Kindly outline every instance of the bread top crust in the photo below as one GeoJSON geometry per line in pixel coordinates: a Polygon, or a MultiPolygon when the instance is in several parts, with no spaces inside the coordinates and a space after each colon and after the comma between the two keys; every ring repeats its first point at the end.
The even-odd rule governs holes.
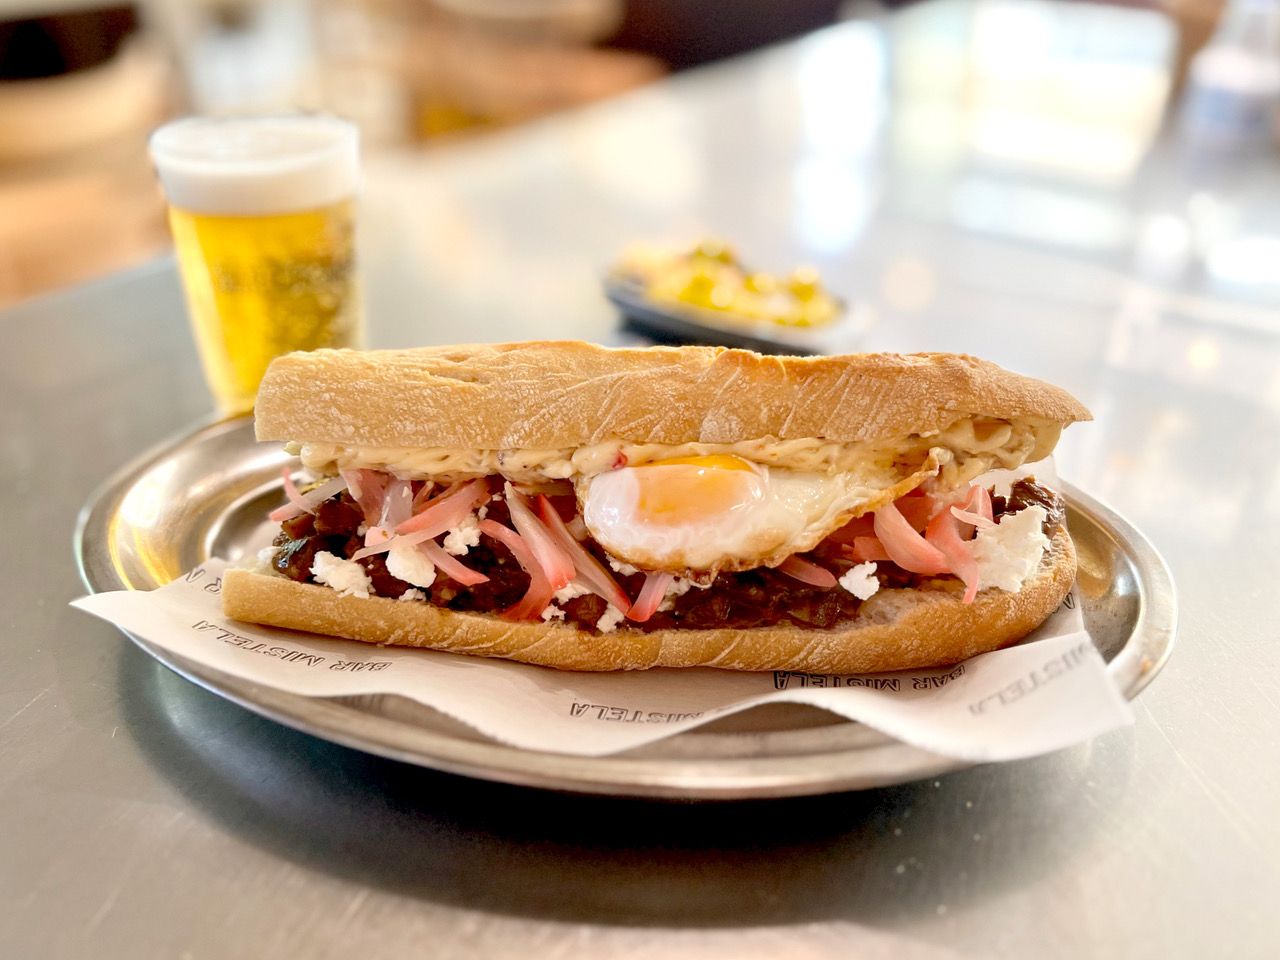
{"type": "Polygon", "coordinates": [[[568,448],[614,440],[663,444],[730,443],[767,438],[782,440],[817,438],[844,443],[926,434],[971,416],[1065,424],[1092,418],[1087,409],[1064,390],[972,357],[954,354],[863,354],[817,357],[777,357],[718,347],[606,348],[577,340],[431,347],[393,351],[324,350],[288,354],[272,362],[261,384],[255,409],[257,439],[376,446],[485,449],[568,448]]]}

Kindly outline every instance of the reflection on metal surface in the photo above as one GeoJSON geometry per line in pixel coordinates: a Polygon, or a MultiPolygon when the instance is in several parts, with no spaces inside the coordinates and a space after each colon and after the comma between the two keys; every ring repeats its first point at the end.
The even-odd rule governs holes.
{"type": "MultiPolygon", "coordinates": [[[[387,696],[329,699],[302,697],[232,678],[139,641],[144,650],[187,678],[251,710],[335,742],[433,768],[512,783],[607,794],[729,799],[821,793],[904,782],[964,765],[891,740],[868,728],[843,721],[815,726],[792,711],[776,713],[771,723],[743,728],[741,720],[728,720],[617,756],[586,758],[519,750],[488,741],[414,702],[387,696]]],[[[132,533],[118,506],[136,486],[176,463],[161,499],[167,509],[157,521],[184,569],[207,557],[211,550],[233,555],[259,533],[262,515],[273,496],[284,453],[255,443],[249,420],[211,424],[158,450],[121,473],[85,508],[76,540],[82,574],[92,590],[118,589],[128,584],[150,588],[145,558],[127,547],[132,533]],[[205,491],[199,503],[191,502],[196,487],[205,491]]],[[[1167,567],[1139,532],[1110,510],[1067,485],[1068,520],[1086,576],[1084,619],[1117,684],[1130,698],[1138,694],[1169,655],[1176,627],[1176,599],[1167,567]]]]}
{"type": "Polygon", "coordinates": [[[913,312],[923,309],[933,302],[937,288],[937,279],[933,268],[926,262],[918,258],[900,257],[889,263],[881,280],[881,294],[887,307],[900,312],[913,312]]]}
{"type": "Polygon", "coordinates": [[[156,470],[150,472],[144,480],[133,487],[119,505],[123,520],[135,528],[153,528],[164,507],[161,498],[172,480],[177,468],[177,463],[171,462],[160,465],[156,470]]]}
{"type": "Polygon", "coordinates": [[[1177,537],[1196,544],[1199,551],[1223,546],[1248,537],[1262,499],[1257,478],[1273,470],[1274,448],[1266,442],[1250,442],[1238,449],[1222,443],[1224,415],[1257,438],[1274,436],[1275,430],[1264,412],[1270,399],[1279,396],[1273,334],[1266,331],[1267,319],[1262,311],[1168,294],[1150,286],[1126,284],[1119,309],[1112,316],[1102,360],[1106,367],[1100,403],[1093,406],[1099,424],[1071,440],[1078,452],[1095,451],[1091,472],[1100,495],[1120,497],[1139,489],[1147,516],[1177,517],[1177,537]],[[1108,398],[1127,393],[1131,399],[1123,406],[1108,404],[1108,398]],[[1181,399],[1193,391],[1201,400],[1192,407],[1181,399]],[[1237,470],[1224,470],[1222,463],[1237,462],[1237,470]]]}
{"type": "Polygon", "coordinates": [[[1068,172],[1092,179],[1115,181],[1128,176],[1136,167],[1149,141],[1145,137],[1135,136],[1126,129],[1104,130],[1082,122],[1045,118],[1038,108],[1029,114],[992,106],[979,109],[972,118],[969,128],[969,142],[975,153],[1002,161],[1011,161],[1027,167],[1041,167],[1068,172]]]}
{"type": "Polygon", "coordinates": [[[1208,373],[1215,369],[1221,361],[1221,350],[1217,339],[1211,336],[1201,336],[1192,341],[1186,351],[1187,362],[1191,369],[1201,373],[1208,373]]]}
{"type": "Polygon", "coordinates": [[[853,23],[841,30],[818,33],[798,46],[795,79],[799,99],[805,144],[808,152],[852,158],[867,154],[874,148],[885,113],[886,53],[882,29],[877,24],[853,23]]]}
{"type": "MultiPolygon", "coordinates": [[[[932,918],[941,903],[954,912],[978,908],[999,889],[1025,890],[1031,875],[1068,873],[1089,859],[1095,832],[1131,789],[1133,737],[1110,738],[1105,749],[1092,742],[1045,757],[864,794],[813,799],[797,805],[660,805],[614,801],[604,810],[595,798],[515,791],[378,760],[263,723],[245,712],[230,711],[157,665],[149,669],[130,654],[120,675],[132,725],[152,759],[202,814],[281,858],[351,881],[361,892],[383,888],[421,913],[428,901],[464,907],[462,924],[481,910],[490,937],[514,916],[533,916],[542,928],[558,920],[591,923],[590,933],[573,932],[569,956],[698,956],[738,960],[845,956],[853,935],[864,957],[863,927],[842,928],[830,918],[932,918]],[[686,940],[676,928],[724,926],[720,947],[709,951],[705,929],[686,940]],[[643,940],[619,951],[615,935],[629,929],[643,931],[643,940]]],[[[477,946],[470,934],[468,957],[522,956],[516,948],[496,955],[477,946]]],[[[902,957],[902,938],[886,935],[882,957],[902,957]]],[[[528,926],[507,945],[530,942],[528,926]]],[[[539,929],[536,943],[551,942],[539,929]]]]}
{"type": "Polygon", "coordinates": [[[821,155],[804,158],[796,165],[793,176],[795,196],[795,225],[797,232],[810,249],[820,254],[837,254],[850,248],[867,227],[874,210],[875,198],[874,179],[867,171],[858,169],[850,160],[821,155]]]}
{"type": "Polygon", "coordinates": [[[944,3],[901,16],[895,24],[895,61],[901,96],[917,110],[925,101],[945,102],[958,114],[953,124],[911,124],[916,133],[940,139],[950,132],[978,157],[1104,183],[1119,181],[1133,172],[1159,126],[1169,86],[1168,63],[1173,31],[1157,12],[1020,0],[990,0],[975,4],[944,3]]]}
{"type": "Polygon", "coordinates": [[[1245,234],[1223,242],[1214,247],[1207,257],[1207,268],[1213,277],[1225,283],[1246,286],[1280,288],[1280,270],[1276,269],[1280,261],[1280,237],[1268,235],[1249,235],[1245,234]]]}
{"type": "Polygon", "coordinates": [[[694,206],[705,185],[706,173],[703,154],[699,149],[701,131],[693,129],[693,119],[672,93],[661,88],[639,92],[630,98],[630,110],[623,119],[601,113],[590,126],[569,124],[567,140],[575,166],[586,176],[604,189],[626,195],[637,205],[676,208],[694,206]]]}
{"type": "Polygon", "coordinates": [[[1175,213],[1151,213],[1142,220],[1137,232],[1135,254],[1135,268],[1139,274],[1159,279],[1176,279],[1189,265],[1193,253],[1192,244],[1192,233],[1187,220],[1175,213]]]}
{"type": "Polygon", "coordinates": [[[207,556],[206,541],[223,511],[238,505],[272,472],[289,460],[284,451],[271,444],[254,443],[251,419],[243,417],[212,422],[196,431],[204,442],[196,449],[182,442],[190,432],[151,451],[123,469],[138,480],[123,487],[110,480],[94,497],[97,513],[81,513],[80,527],[97,522],[106,532],[103,554],[94,557],[80,556],[82,576],[91,581],[106,569],[114,570],[121,584],[133,589],[149,589],[175,577],[207,556]]]}
{"type": "Polygon", "coordinates": [[[1128,175],[1135,168],[1160,121],[1168,88],[1167,61],[1171,46],[1171,31],[1158,14],[1088,5],[1074,7],[1022,0],[996,0],[974,6],[973,32],[969,50],[973,78],[971,143],[978,154],[1076,173],[1084,177],[1111,180],[1128,175]]]}
{"type": "Polygon", "coordinates": [[[1116,250],[1125,246],[1130,234],[1130,213],[1123,207],[1096,197],[1017,182],[984,177],[969,177],[956,184],[950,206],[956,222],[965,229],[1025,240],[1045,242],[1092,252],[1116,250]]]}

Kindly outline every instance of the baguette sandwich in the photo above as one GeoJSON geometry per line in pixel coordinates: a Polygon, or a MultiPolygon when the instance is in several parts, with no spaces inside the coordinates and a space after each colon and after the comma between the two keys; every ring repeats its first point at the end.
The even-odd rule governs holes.
{"type": "Polygon", "coordinates": [[[367,352],[325,350],[281,356],[267,370],[256,405],[257,437],[287,443],[312,479],[297,484],[285,470],[287,502],[271,513],[281,530],[255,566],[228,570],[221,593],[229,617],[375,643],[421,647],[586,671],[702,666],[731,669],[861,673],[950,664],[1018,640],[1044,621],[1070,591],[1076,563],[1060,496],[1030,479],[1019,480],[1004,497],[972,480],[994,468],[1011,468],[1047,457],[1065,425],[1091,417],[1069,393],[968,356],[943,354],[770,357],[722,348],[609,349],[578,342],[535,342],[367,352]]]}

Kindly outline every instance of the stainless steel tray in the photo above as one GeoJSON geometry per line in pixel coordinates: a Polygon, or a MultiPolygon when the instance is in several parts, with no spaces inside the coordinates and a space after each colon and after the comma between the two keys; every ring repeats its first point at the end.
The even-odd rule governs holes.
{"type": "MultiPolygon", "coordinates": [[[[580,792],[687,799],[738,799],[824,793],[906,782],[969,765],[896,742],[875,731],[812,708],[785,706],[762,708],[619,755],[599,759],[523,750],[495,743],[431,709],[399,696],[313,698],[279,691],[215,671],[133,637],[139,647],[181,675],[246,708],[313,735],[365,751],[437,769],[497,781],[580,792]]],[[[255,443],[250,419],[213,422],[160,446],[114,476],[85,504],[74,544],[82,576],[90,591],[157,588],[213,554],[235,559],[248,548],[268,509],[280,503],[280,468],[289,459],[277,445],[255,443]]],[[[1119,687],[1131,699],[1153,678],[1170,654],[1176,627],[1176,594],[1167,566],[1148,541],[1117,513],[1065,483],[1069,524],[1080,558],[1078,581],[1085,621],[1119,687]]]]}

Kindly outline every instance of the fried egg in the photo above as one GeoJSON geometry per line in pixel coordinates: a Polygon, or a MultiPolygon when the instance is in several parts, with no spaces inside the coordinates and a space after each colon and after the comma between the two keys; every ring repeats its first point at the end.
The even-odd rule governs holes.
{"type": "Polygon", "coordinates": [[[670,459],[633,467],[625,467],[579,480],[577,491],[585,524],[592,537],[613,557],[645,570],[713,572],[723,569],[738,570],[779,563],[791,554],[811,548],[850,519],[913,487],[938,468],[933,458],[904,478],[902,469],[884,468],[868,472],[827,474],[771,468],[731,454],[670,459]]]}

